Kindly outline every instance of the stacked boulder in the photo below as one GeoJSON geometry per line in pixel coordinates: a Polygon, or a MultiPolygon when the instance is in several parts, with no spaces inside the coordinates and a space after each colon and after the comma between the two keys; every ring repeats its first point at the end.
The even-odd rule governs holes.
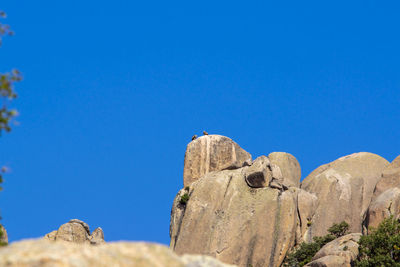
{"type": "Polygon", "coordinates": [[[207,135],[194,140],[188,145],[185,155],[184,178],[184,189],[180,190],[174,200],[171,215],[170,234],[171,238],[170,247],[178,254],[194,253],[212,256],[224,262],[241,266],[281,266],[285,256],[302,242],[311,242],[313,237],[326,235],[329,227],[342,221],[348,222],[351,234],[333,241],[325,246],[314,258],[311,266],[350,266],[357,256],[358,248],[357,242],[362,232],[365,232],[369,222],[373,221],[371,203],[383,201],[376,196],[378,184],[381,192],[385,192],[385,205],[392,202],[391,211],[375,220],[380,221],[389,214],[396,213],[400,204],[400,187],[393,191],[393,184],[400,184],[400,158],[391,164],[383,158],[375,154],[363,152],[343,157],[316,169],[300,184],[301,174],[300,164],[293,155],[282,152],[275,152],[251,161],[251,155],[229,138],[215,135],[207,135]],[[384,184],[382,176],[387,178],[384,184]]]}
{"type": "Polygon", "coordinates": [[[73,219],[66,223],[60,226],[58,230],[50,232],[51,233],[46,234],[44,238],[51,241],[64,241],[76,243],[81,244],[85,243],[95,245],[97,245],[105,243],[103,230],[100,227],[96,228],[90,235],[90,230],[88,225],[82,221],[77,219],[73,219]]]}

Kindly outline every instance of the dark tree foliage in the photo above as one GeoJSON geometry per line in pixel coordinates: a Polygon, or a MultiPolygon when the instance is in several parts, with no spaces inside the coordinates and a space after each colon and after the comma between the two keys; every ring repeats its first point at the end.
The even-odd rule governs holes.
{"type": "Polygon", "coordinates": [[[329,233],[333,235],[337,238],[343,236],[347,233],[349,228],[349,224],[347,222],[343,221],[341,223],[337,224],[333,224],[328,230],[329,233]]]}
{"type": "MultiPolygon", "coordinates": [[[[13,70],[6,73],[0,73],[0,96],[1,100],[0,107],[0,136],[4,131],[8,133],[11,129],[11,125],[15,116],[17,115],[17,111],[9,108],[10,102],[17,97],[17,95],[14,89],[14,83],[19,81],[22,79],[21,75],[18,70],[13,70]]],[[[8,35],[10,36],[14,34],[10,29],[9,25],[3,24],[0,20],[0,47],[1,45],[3,36],[8,35]]],[[[0,190],[2,190],[1,184],[3,181],[3,174],[7,171],[6,167],[0,167],[0,190]]],[[[6,18],[6,13],[0,10],[0,19],[6,18]]],[[[0,228],[0,239],[3,234],[3,232],[0,228]]]]}
{"type": "Polygon", "coordinates": [[[400,221],[392,217],[389,217],[383,221],[376,229],[369,229],[369,234],[360,238],[359,245],[359,256],[355,263],[355,266],[370,267],[380,266],[378,267],[387,267],[391,266],[396,267],[400,267],[400,221]]]}
{"type": "Polygon", "coordinates": [[[306,242],[301,243],[299,247],[294,251],[288,254],[285,259],[283,266],[294,267],[303,266],[310,262],[316,253],[326,244],[341,236],[345,235],[347,233],[349,226],[345,221],[340,222],[342,223],[337,224],[333,224],[328,230],[329,234],[321,237],[314,237],[313,242],[309,243],[304,243],[306,242]]]}

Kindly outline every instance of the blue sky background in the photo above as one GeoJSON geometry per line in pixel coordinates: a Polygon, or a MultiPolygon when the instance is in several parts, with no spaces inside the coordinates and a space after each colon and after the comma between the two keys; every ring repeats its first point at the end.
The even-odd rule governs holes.
{"type": "Polygon", "coordinates": [[[101,225],[107,240],[147,240],[168,244],[170,211],[173,198],[182,185],[183,163],[185,148],[192,135],[204,131],[231,137],[255,157],[275,151],[285,151],[293,154],[301,164],[303,178],[318,166],[350,153],[365,151],[376,153],[391,161],[400,153],[400,33],[400,1],[279,1],[275,3],[219,1],[91,1],[9,0],[1,2],[0,9],[8,13],[7,23],[15,30],[16,36],[5,39],[0,50],[0,73],[17,67],[24,75],[24,81],[16,86],[20,98],[12,105],[20,111],[19,126],[0,138],[0,163],[11,168],[0,196],[1,213],[11,241],[44,235],[73,218],[84,220],[93,229],[101,225]]]}

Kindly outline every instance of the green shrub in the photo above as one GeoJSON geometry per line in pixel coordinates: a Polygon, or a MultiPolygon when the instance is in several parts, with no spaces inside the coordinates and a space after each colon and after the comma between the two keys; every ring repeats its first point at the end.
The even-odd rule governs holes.
{"type": "Polygon", "coordinates": [[[381,224],[375,229],[370,229],[369,235],[362,236],[359,241],[359,256],[355,263],[355,266],[369,267],[376,266],[381,266],[385,267],[390,266],[396,267],[400,266],[400,222],[392,217],[390,217],[381,222],[381,224]]]}
{"type": "Polygon", "coordinates": [[[349,226],[349,224],[347,222],[343,221],[341,223],[337,224],[336,223],[331,226],[328,230],[329,233],[333,235],[337,238],[342,236],[346,234],[348,230],[349,226]]]}
{"type": "MultiPolygon", "coordinates": [[[[1,223],[0,226],[0,240],[2,238],[4,233],[3,234],[3,229],[1,223]]],[[[7,243],[0,241],[0,246],[6,246],[7,244],[7,243]]]]}
{"type": "MultiPolygon", "coordinates": [[[[314,237],[313,242],[309,243],[301,243],[299,247],[294,251],[288,254],[285,259],[283,266],[287,266],[294,267],[303,266],[310,262],[316,253],[326,244],[341,236],[345,235],[347,233],[349,226],[345,221],[338,224],[333,224],[328,230],[329,234],[321,237],[314,237]]],[[[308,221],[306,225],[311,226],[308,224],[312,221],[308,221]]]]}
{"type": "Polygon", "coordinates": [[[186,205],[189,199],[189,197],[188,193],[186,193],[182,195],[180,201],[180,202],[182,205],[186,205]]]}

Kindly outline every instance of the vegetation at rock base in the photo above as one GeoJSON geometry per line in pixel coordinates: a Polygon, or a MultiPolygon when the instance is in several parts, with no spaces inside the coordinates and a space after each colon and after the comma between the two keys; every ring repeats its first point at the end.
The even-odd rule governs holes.
{"type": "Polygon", "coordinates": [[[300,244],[299,248],[292,252],[287,255],[284,262],[283,266],[294,267],[303,266],[310,262],[315,254],[326,244],[333,240],[346,234],[350,225],[344,221],[340,222],[342,223],[337,224],[333,224],[328,230],[329,234],[321,237],[314,237],[313,242],[309,243],[304,242],[300,244]]]}
{"type": "Polygon", "coordinates": [[[361,237],[359,241],[359,255],[355,263],[355,266],[367,267],[378,266],[386,267],[393,266],[393,267],[400,266],[400,222],[392,216],[379,223],[381,224],[375,229],[369,229],[369,234],[361,237]]]}
{"type": "MultiPolygon", "coordinates": [[[[22,78],[20,72],[17,70],[13,70],[6,73],[0,73],[0,97],[2,102],[2,106],[0,108],[0,136],[3,131],[8,132],[11,130],[11,125],[14,119],[17,114],[17,110],[9,109],[10,102],[17,97],[17,95],[14,89],[14,83],[20,81],[22,78]]],[[[6,35],[10,36],[14,34],[9,25],[4,24],[0,22],[0,47],[2,43],[2,37],[6,35]]],[[[3,182],[3,175],[7,169],[3,166],[0,171],[0,184],[3,182]]],[[[6,18],[6,13],[0,10],[0,19],[6,18]]],[[[3,235],[3,232],[4,231],[0,230],[0,239],[3,235]]],[[[0,190],[3,188],[0,185],[0,190]]],[[[1,245],[5,244],[0,244],[1,245]]]]}
{"type": "MultiPolygon", "coordinates": [[[[0,240],[4,233],[3,232],[3,231],[2,227],[0,227],[0,240]]],[[[3,246],[7,245],[8,244],[2,241],[0,241],[0,247],[3,246]]]]}
{"type": "Polygon", "coordinates": [[[189,199],[189,197],[188,193],[185,193],[185,194],[181,196],[180,202],[182,205],[186,205],[189,199]]]}

